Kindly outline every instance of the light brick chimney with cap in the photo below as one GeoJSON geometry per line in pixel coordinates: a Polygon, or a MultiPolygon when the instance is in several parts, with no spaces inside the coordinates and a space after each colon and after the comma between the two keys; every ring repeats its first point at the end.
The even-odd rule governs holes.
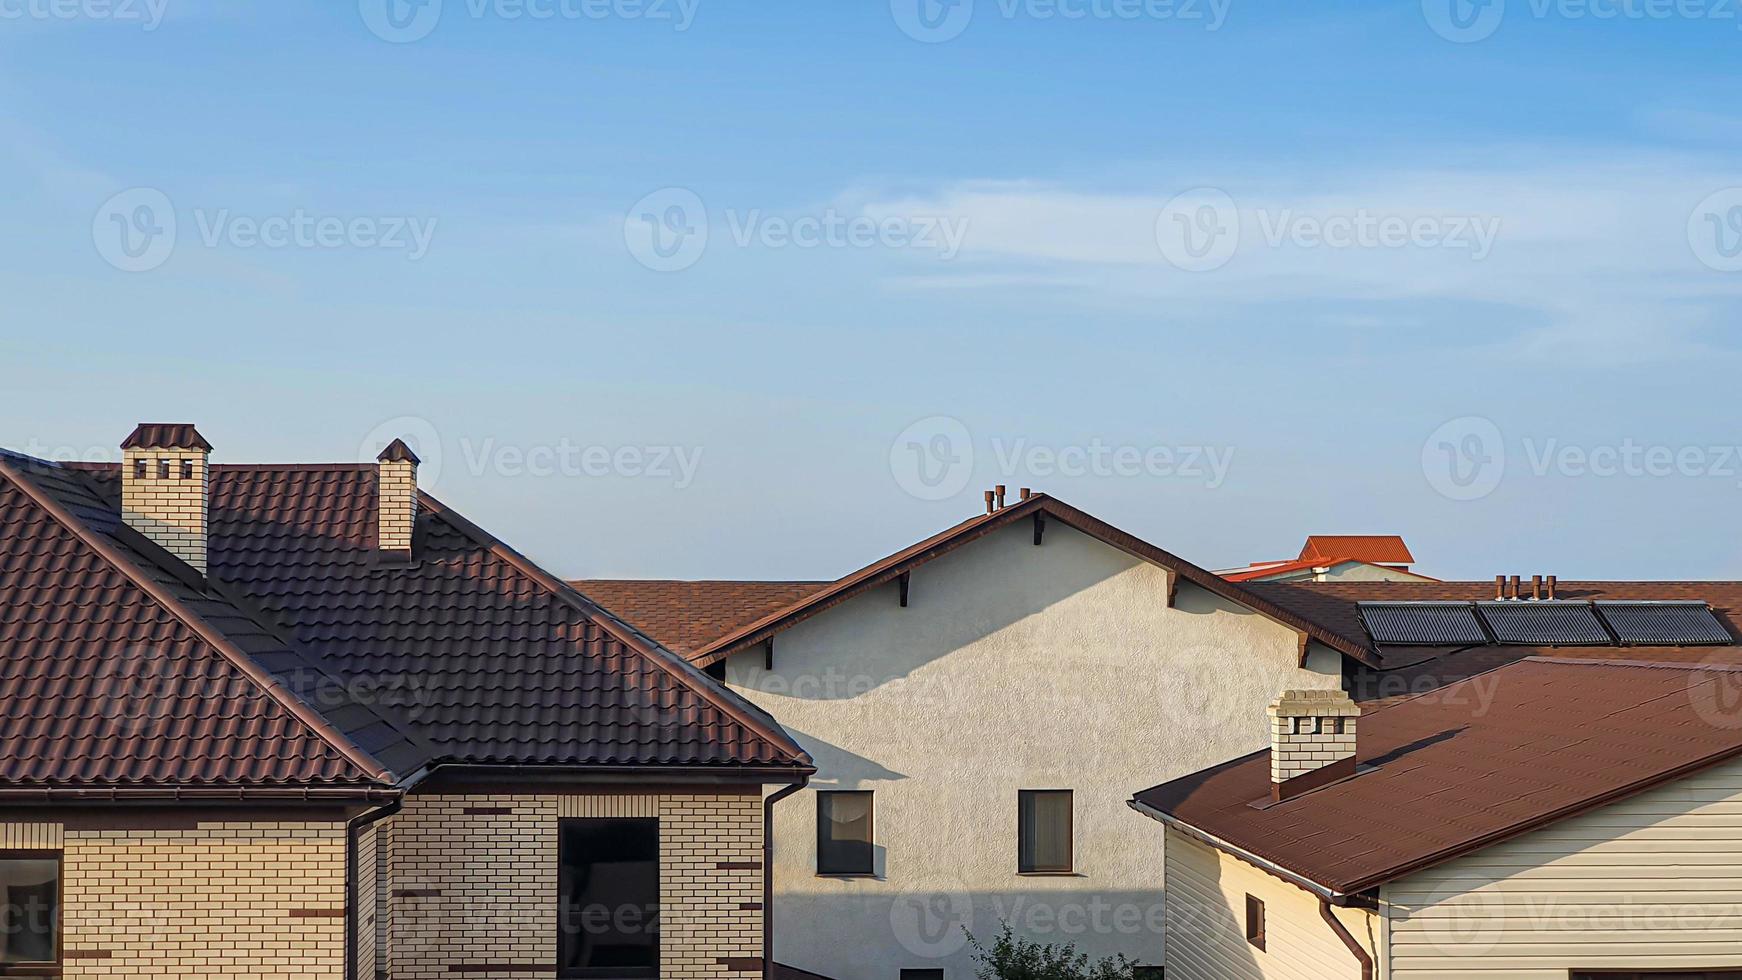
{"type": "Polygon", "coordinates": [[[1272,736],[1271,763],[1273,799],[1279,801],[1355,773],[1359,708],[1345,691],[1338,690],[1293,690],[1282,693],[1268,708],[1272,736]]]}
{"type": "Polygon", "coordinates": [[[412,558],[413,535],[417,512],[417,468],[420,460],[402,439],[395,439],[378,456],[377,546],[386,555],[396,560],[409,562],[412,558]]]}
{"type": "Polygon", "coordinates": [[[122,521],[128,526],[204,575],[208,567],[209,500],[209,445],[192,424],[140,423],[122,443],[122,521]]]}

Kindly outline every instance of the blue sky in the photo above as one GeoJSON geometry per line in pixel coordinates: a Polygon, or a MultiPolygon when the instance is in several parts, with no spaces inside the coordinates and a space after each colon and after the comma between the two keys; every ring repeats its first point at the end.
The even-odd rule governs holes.
{"type": "Polygon", "coordinates": [[[0,0],[1,443],[54,456],[109,453],[135,420],[197,421],[224,461],[357,459],[399,432],[418,437],[433,491],[561,573],[604,576],[831,577],[972,513],[990,483],[1041,487],[1198,562],[1219,567],[1292,554],[1307,532],[1402,532],[1430,574],[1742,577],[1742,429],[1736,425],[1742,117],[1732,106],[1742,18],[1730,3],[1495,0],[1480,8],[1417,2],[1289,4],[1223,0],[965,0],[920,22],[914,2],[443,0],[380,32],[385,0],[267,5],[194,0],[0,0]],[[116,250],[145,205],[163,249],[116,250]],[[1209,253],[1177,247],[1201,231],[1209,253]]]}

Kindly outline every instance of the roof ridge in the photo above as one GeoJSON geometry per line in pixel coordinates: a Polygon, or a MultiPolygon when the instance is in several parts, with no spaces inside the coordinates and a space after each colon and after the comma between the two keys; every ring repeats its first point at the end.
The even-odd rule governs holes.
{"type": "Polygon", "coordinates": [[[391,783],[389,770],[328,721],[320,712],[287,690],[265,669],[178,599],[51,497],[16,467],[15,460],[28,460],[37,465],[62,470],[76,479],[79,471],[33,457],[9,453],[0,456],[0,473],[42,510],[199,637],[273,701],[285,709],[319,739],[331,746],[367,777],[379,783],[391,783]]]}
{"type": "Polygon", "coordinates": [[[419,489],[419,498],[422,504],[451,524],[459,532],[493,553],[556,598],[579,610],[624,644],[768,742],[790,753],[797,762],[810,763],[810,756],[779,724],[774,718],[722,685],[717,685],[692,664],[668,650],[664,646],[589,599],[490,533],[448,507],[428,492],[419,489]]]}
{"type": "Polygon", "coordinates": [[[692,657],[692,662],[710,661],[779,631],[778,623],[814,607],[816,613],[857,593],[852,590],[874,587],[908,569],[926,563],[956,545],[966,543],[962,536],[993,529],[1032,513],[1043,512],[1114,547],[1166,568],[1206,590],[1235,602],[1372,666],[1376,655],[1365,640],[1348,637],[1326,625],[1286,609],[1236,583],[1101,520],[1047,493],[1039,493],[993,512],[972,517],[831,582],[829,586],[700,647],[692,657]]]}

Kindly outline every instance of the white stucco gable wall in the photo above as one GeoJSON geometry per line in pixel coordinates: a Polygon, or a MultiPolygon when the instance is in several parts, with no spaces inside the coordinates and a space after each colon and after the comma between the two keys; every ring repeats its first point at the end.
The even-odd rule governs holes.
{"type": "Polygon", "coordinates": [[[727,664],[728,683],[773,713],[815,758],[819,771],[810,788],[776,807],[776,960],[841,980],[898,980],[900,969],[945,968],[947,980],[966,980],[973,972],[957,923],[988,936],[1001,916],[1039,940],[1074,943],[1097,956],[1120,952],[1152,965],[1163,961],[1163,842],[1153,823],[1125,805],[1133,792],[1265,746],[1265,706],[1284,688],[1339,686],[1340,657],[1315,649],[1305,670],[1298,667],[1295,632],[1184,582],[1169,608],[1166,571],[1050,520],[1041,547],[1032,545],[1032,525],[1021,521],[914,570],[906,609],[893,583],[853,598],[776,636],[774,671],[764,671],[761,648],[738,653],[727,664]],[[816,789],[873,789],[878,875],[872,879],[828,879],[815,874],[816,799],[816,789]],[[1075,804],[1075,873],[1065,878],[1017,874],[1017,792],[1022,789],[1071,789],[1075,804]]]}

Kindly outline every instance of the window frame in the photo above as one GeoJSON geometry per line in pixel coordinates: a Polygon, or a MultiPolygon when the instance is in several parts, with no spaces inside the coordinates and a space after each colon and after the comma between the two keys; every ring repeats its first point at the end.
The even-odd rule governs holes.
{"type": "Polygon", "coordinates": [[[663,859],[663,822],[656,817],[566,817],[558,819],[557,861],[558,887],[556,918],[556,977],[560,980],[656,980],[661,974],[663,953],[661,932],[656,928],[652,945],[653,961],[651,968],[597,967],[564,967],[563,947],[565,940],[564,922],[563,849],[564,829],[579,824],[624,823],[652,825],[655,849],[654,896],[659,924],[663,925],[663,895],[660,889],[663,859]]]}
{"type": "Polygon", "coordinates": [[[65,963],[64,948],[64,913],[65,877],[64,851],[55,849],[0,849],[0,862],[9,860],[54,861],[56,868],[55,874],[54,937],[54,960],[0,962],[0,975],[53,975],[58,976],[65,963]]]}
{"type": "Polygon", "coordinates": [[[1027,876],[1073,876],[1077,874],[1075,867],[1075,814],[1074,789],[1022,789],[1018,791],[1017,874],[1027,876]],[[1068,800],[1065,836],[1067,847],[1066,864],[1062,867],[1024,867],[1023,843],[1024,835],[1024,802],[1035,796],[1063,794],[1068,800]]]}
{"type": "Polygon", "coordinates": [[[875,796],[873,790],[817,790],[816,795],[816,873],[818,877],[867,878],[876,876],[876,839],[875,796]],[[862,796],[866,798],[866,863],[863,869],[838,869],[825,867],[825,842],[834,840],[825,834],[833,821],[824,817],[824,797],[834,798],[839,796],[862,796]]]}
{"type": "Polygon", "coordinates": [[[1245,896],[1245,906],[1244,935],[1248,944],[1261,951],[1266,951],[1266,910],[1264,901],[1247,892],[1245,896]]]}
{"type": "Polygon", "coordinates": [[[945,969],[932,967],[933,968],[900,968],[898,975],[899,980],[921,980],[921,974],[928,980],[935,974],[936,980],[946,980],[947,975],[945,969]]]}

